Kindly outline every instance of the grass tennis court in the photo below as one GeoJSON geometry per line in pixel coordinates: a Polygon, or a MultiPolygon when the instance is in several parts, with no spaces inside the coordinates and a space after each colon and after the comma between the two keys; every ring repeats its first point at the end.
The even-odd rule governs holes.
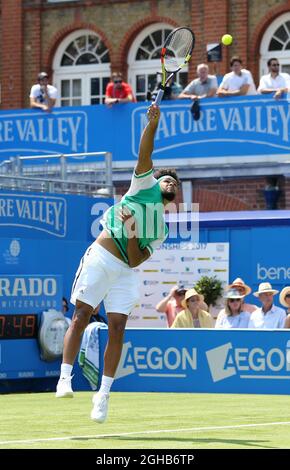
{"type": "Polygon", "coordinates": [[[111,393],[108,422],[102,424],[95,423],[89,419],[92,392],[76,392],[74,399],[56,399],[52,393],[0,395],[1,422],[0,433],[0,448],[55,449],[201,449],[271,449],[290,448],[290,397],[274,395],[247,395],[164,393],[111,393]]]}

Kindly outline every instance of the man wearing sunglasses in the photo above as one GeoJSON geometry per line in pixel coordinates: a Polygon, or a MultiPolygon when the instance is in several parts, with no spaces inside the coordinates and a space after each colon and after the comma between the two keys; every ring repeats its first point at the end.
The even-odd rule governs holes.
{"type": "Polygon", "coordinates": [[[274,93],[274,97],[276,100],[281,98],[284,93],[288,93],[290,89],[290,74],[286,73],[279,72],[280,68],[280,64],[277,58],[270,58],[267,63],[269,71],[269,74],[263,75],[260,80],[260,83],[258,88],[258,92],[262,94],[267,94],[274,93]]]}
{"type": "Polygon", "coordinates": [[[108,84],[106,89],[105,104],[111,107],[113,105],[120,103],[136,102],[131,86],[128,83],[124,82],[121,73],[117,72],[114,72],[111,77],[111,81],[108,84]]]}

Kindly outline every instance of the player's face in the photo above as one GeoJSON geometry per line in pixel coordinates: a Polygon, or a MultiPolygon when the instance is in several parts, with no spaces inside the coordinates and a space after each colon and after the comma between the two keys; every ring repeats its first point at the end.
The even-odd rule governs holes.
{"type": "Polygon", "coordinates": [[[173,177],[169,176],[165,178],[160,182],[160,184],[161,192],[163,197],[168,201],[172,202],[175,198],[178,190],[178,186],[177,182],[173,177]]]}

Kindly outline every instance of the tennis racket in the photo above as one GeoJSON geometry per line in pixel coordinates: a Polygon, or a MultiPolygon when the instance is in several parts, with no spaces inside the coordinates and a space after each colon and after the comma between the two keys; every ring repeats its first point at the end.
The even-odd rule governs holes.
{"type": "Polygon", "coordinates": [[[191,29],[183,26],[172,31],[167,37],[161,51],[161,60],[162,76],[161,87],[156,97],[154,104],[159,105],[164,94],[165,87],[172,77],[182,68],[188,64],[195,44],[195,36],[191,29]]]}

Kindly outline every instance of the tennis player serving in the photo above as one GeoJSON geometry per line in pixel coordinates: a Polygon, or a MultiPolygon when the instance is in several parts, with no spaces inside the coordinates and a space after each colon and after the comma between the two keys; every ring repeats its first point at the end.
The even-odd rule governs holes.
{"type": "Polygon", "coordinates": [[[139,299],[139,291],[133,267],[138,266],[152,255],[154,249],[166,239],[169,232],[164,220],[164,207],[175,199],[180,182],[174,169],[160,169],[153,175],[153,166],[151,157],[154,145],[154,138],[160,116],[160,108],[153,103],[147,112],[148,122],[142,134],[140,144],[138,162],[132,177],[130,188],[121,201],[107,210],[102,221],[103,231],[87,250],[82,258],[73,283],[71,301],[76,306],[73,318],[64,340],[64,350],[60,378],[57,386],[56,397],[62,398],[74,396],[71,385],[73,365],[80,347],[81,337],[95,308],[103,301],[108,317],[108,340],[104,356],[104,371],[99,391],[94,395],[91,419],[100,423],[104,422],[107,416],[109,394],[120,358],[122,350],[124,332],[128,316],[139,299]]]}

